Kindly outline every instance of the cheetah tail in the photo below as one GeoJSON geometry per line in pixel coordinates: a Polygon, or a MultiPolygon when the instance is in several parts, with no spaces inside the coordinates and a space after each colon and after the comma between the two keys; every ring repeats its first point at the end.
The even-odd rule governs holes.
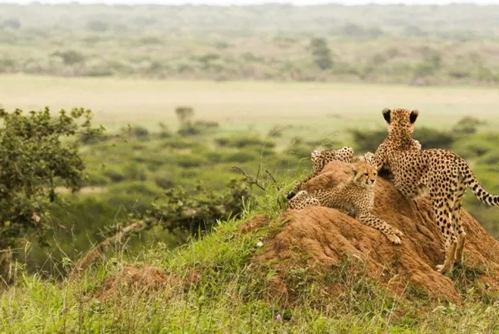
{"type": "Polygon", "coordinates": [[[464,184],[472,190],[475,195],[479,200],[485,204],[492,206],[499,206],[499,196],[490,194],[482,187],[474,174],[469,166],[463,159],[459,159],[458,163],[460,174],[462,175],[464,184]]]}

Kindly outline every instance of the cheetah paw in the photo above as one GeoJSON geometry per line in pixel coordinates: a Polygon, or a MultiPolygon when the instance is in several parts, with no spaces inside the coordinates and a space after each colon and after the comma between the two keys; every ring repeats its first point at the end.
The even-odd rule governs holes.
{"type": "Polygon", "coordinates": [[[437,265],[436,268],[437,271],[442,274],[446,273],[450,268],[446,268],[445,265],[446,264],[440,264],[442,265],[437,265]]]}
{"type": "Polygon", "coordinates": [[[402,237],[404,236],[403,232],[399,231],[401,230],[395,229],[394,230],[394,234],[397,236],[402,237]]]}
{"type": "Polygon", "coordinates": [[[387,235],[387,237],[393,244],[397,245],[401,244],[401,238],[400,240],[399,236],[395,235],[387,235]]]}

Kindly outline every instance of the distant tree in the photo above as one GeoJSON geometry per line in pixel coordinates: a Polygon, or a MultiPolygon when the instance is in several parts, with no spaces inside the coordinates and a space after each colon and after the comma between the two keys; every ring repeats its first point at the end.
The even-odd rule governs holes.
{"type": "MultiPolygon", "coordinates": [[[[85,165],[80,155],[78,138],[92,136],[101,131],[91,127],[91,111],[82,109],[75,109],[70,112],[61,111],[57,117],[52,117],[48,109],[41,111],[32,111],[27,114],[20,110],[9,113],[0,108],[0,121],[2,125],[0,129],[0,253],[4,254],[0,262],[6,263],[5,254],[11,254],[10,249],[19,245],[20,241],[30,233],[34,231],[43,243],[44,232],[49,225],[49,206],[56,198],[56,187],[61,186],[74,190],[78,189],[84,178],[85,165]]],[[[6,275],[0,271],[0,276],[6,275]]]]}
{"type": "Polygon", "coordinates": [[[476,118],[468,116],[463,118],[454,126],[453,131],[454,131],[459,134],[471,134],[476,133],[477,129],[477,127],[484,124],[484,122],[476,118]]]}
{"type": "Polygon", "coordinates": [[[178,119],[181,126],[182,127],[186,126],[192,123],[192,119],[194,115],[194,109],[191,107],[186,107],[182,106],[176,108],[175,111],[176,114],[178,119]]]}
{"type": "Polygon", "coordinates": [[[108,23],[98,20],[90,20],[86,25],[87,29],[94,32],[105,32],[110,29],[108,23]]]}
{"type": "Polygon", "coordinates": [[[332,54],[331,50],[328,46],[327,41],[323,38],[313,38],[310,42],[310,49],[316,64],[320,69],[325,70],[331,68],[333,64],[332,58],[332,54]]]}
{"type": "Polygon", "coordinates": [[[347,23],[341,30],[342,34],[348,37],[360,37],[365,35],[366,34],[365,30],[361,27],[355,24],[351,23],[347,23]]]}
{"type": "Polygon", "coordinates": [[[5,20],[0,24],[0,28],[9,28],[15,30],[16,30],[20,29],[22,25],[21,24],[20,20],[17,18],[9,18],[5,20]]]}
{"type": "Polygon", "coordinates": [[[77,51],[73,50],[67,50],[61,52],[59,51],[52,53],[51,56],[55,56],[61,58],[64,64],[70,66],[76,64],[81,63],[85,60],[85,56],[81,53],[77,51]]]}

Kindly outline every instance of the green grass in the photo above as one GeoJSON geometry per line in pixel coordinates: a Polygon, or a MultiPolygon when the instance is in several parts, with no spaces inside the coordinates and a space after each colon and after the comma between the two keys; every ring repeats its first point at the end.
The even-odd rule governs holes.
{"type": "MultiPolygon", "coordinates": [[[[257,242],[265,239],[270,232],[267,227],[246,236],[236,232],[242,221],[231,220],[218,226],[212,234],[172,251],[159,244],[144,250],[139,257],[130,258],[118,248],[115,258],[111,256],[90,270],[81,279],[58,282],[45,281],[36,276],[20,275],[17,285],[0,295],[0,332],[19,333],[87,332],[188,333],[266,332],[287,333],[305,332],[322,333],[340,332],[377,333],[420,333],[491,332],[499,330],[497,300],[490,300],[485,304],[471,297],[460,306],[426,301],[425,294],[413,293],[411,300],[390,296],[380,289],[361,272],[354,277],[348,276],[348,263],[323,277],[311,276],[306,268],[294,268],[287,282],[300,296],[296,304],[284,304],[266,297],[266,287],[273,274],[271,267],[256,267],[250,260],[258,251],[257,242]],[[169,275],[186,280],[191,272],[200,276],[193,284],[176,283],[160,290],[146,293],[140,290],[129,290],[124,286],[114,295],[104,300],[97,299],[105,278],[119,271],[120,266],[129,263],[145,263],[163,268],[169,275]],[[345,288],[343,298],[326,297],[319,293],[326,283],[342,284],[345,288]]],[[[247,212],[245,218],[253,214],[247,212]]]]}
{"type": "MultiPolygon", "coordinates": [[[[158,332],[169,333],[192,332],[298,332],[421,333],[488,332],[499,331],[498,298],[483,299],[470,293],[460,306],[428,302],[420,291],[410,290],[411,300],[391,297],[362,275],[350,277],[341,271],[324,276],[313,276],[304,268],[296,267],[288,281],[299,291],[299,304],[287,305],[266,298],[265,288],[274,273],[272,267],[255,267],[250,260],[261,249],[256,245],[276,230],[262,229],[254,234],[242,235],[236,231],[243,219],[221,222],[213,233],[173,250],[164,245],[167,239],[128,250],[120,248],[90,270],[79,280],[50,281],[27,273],[21,267],[17,284],[0,295],[0,332],[31,333],[75,332],[158,332]],[[178,284],[149,295],[124,289],[106,302],[96,299],[105,278],[118,272],[121,266],[130,263],[143,263],[160,267],[172,276],[184,279],[194,272],[202,278],[193,285],[178,284]],[[344,284],[346,299],[323,297],[315,293],[328,282],[344,284]],[[275,320],[279,314],[284,321],[275,320]]],[[[103,162],[111,165],[110,171],[159,192],[151,177],[182,178],[180,174],[169,174],[172,170],[161,165],[164,161],[197,165],[206,158],[243,159],[228,148],[211,150],[216,137],[240,142],[241,135],[229,136],[230,132],[266,132],[276,124],[293,126],[277,142],[289,143],[289,138],[298,135],[308,140],[326,138],[343,143],[347,128],[375,129],[384,125],[379,111],[386,106],[401,106],[419,108],[421,112],[418,124],[449,130],[461,117],[469,115],[489,120],[483,131],[494,129],[499,124],[499,115],[494,109],[499,103],[499,96],[495,90],[486,88],[458,87],[422,88],[380,85],[296,83],[150,81],[144,80],[74,79],[22,76],[0,76],[1,104],[7,108],[39,108],[49,104],[52,109],[84,106],[96,110],[96,120],[113,130],[132,122],[158,131],[158,121],[166,122],[172,129],[177,126],[174,110],[178,105],[192,105],[196,110],[196,119],[219,121],[222,129],[217,133],[191,140],[177,138],[117,141],[114,146],[104,142],[86,150],[91,171],[96,172],[103,162]],[[175,160],[185,147],[190,147],[196,156],[175,160]],[[143,173],[148,180],[140,182],[143,173]]],[[[274,217],[279,215],[277,199],[283,193],[270,190],[260,201],[258,209],[274,217]]],[[[219,183],[228,176],[229,165],[207,171],[205,178],[219,183]]],[[[86,194],[93,197],[108,195],[110,190],[120,194],[128,194],[127,188],[117,185],[102,194],[86,194]]],[[[457,147],[464,153],[473,151],[467,142],[457,147]]],[[[247,208],[244,219],[256,213],[247,208]]],[[[469,292],[472,287],[464,285],[459,291],[469,292]]],[[[275,159],[282,162],[286,156],[276,154],[275,159]]],[[[476,137],[476,145],[488,139],[476,137]]],[[[254,156],[260,156],[255,147],[251,147],[254,156]]]]}

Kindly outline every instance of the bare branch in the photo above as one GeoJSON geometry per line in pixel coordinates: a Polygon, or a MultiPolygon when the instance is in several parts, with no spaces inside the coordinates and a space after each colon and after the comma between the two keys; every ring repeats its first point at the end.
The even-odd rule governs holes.
{"type": "Polygon", "coordinates": [[[266,189],[260,182],[258,179],[260,171],[260,165],[259,167],[256,178],[254,178],[247,173],[242,169],[240,167],[234,166],[233,165],[232,170],[233,170],[240,173],[245,177],[247,182],[251,185],[255,185],[261,189],[261,190],[265,191],[266,189]]]}
{"type": "Polygon", "coordinates": [[[275,178],[272,173],[268,170],[266,169],[265,171],[269,178],[273,183],[276,187],[277,190],[280,190],[280,188],[275,178]]]}

